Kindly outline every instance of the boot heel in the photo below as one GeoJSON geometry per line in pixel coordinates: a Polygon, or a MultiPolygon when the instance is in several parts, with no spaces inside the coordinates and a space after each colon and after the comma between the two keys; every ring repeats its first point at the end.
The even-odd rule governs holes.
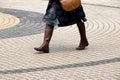
{"type": "Polygon", "coordinates": [[[43,52],[45,53],[49,53],[49,49],[44,49],[43,52]]]}
{"type": "Polygon", "coordinates": [[[87,40],[85,46],[87,47],[89,44],[87,40]]]}

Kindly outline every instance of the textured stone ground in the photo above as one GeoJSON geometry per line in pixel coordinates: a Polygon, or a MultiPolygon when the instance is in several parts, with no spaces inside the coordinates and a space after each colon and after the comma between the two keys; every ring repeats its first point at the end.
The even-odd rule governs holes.
{"type": "Polygon", "coordinates": [[[27,1],[23,0],[2,0],[4,1],[0,1],[0,80],[120,80],[120,24],[120,0],[96,0],[98,1],[92,0],[84,0],[83,2],[83,6],[87,16],[88,21],[85,23],[86,27],[87,35],[90,45],[84,50],[80,51],[75,50],[75,47],[77,47],[79,42],[79,34],[76,25],[73,25],[59,28],[56,26],[51,42],[50,47],[50,53],[48,54],[37,54],[39,53],[35,51],[34,52],[33,47],[38,46],[42,43],[44,34],[43,35],[44,29],[44,25],[45,25],[41,20],[46,8],[48,0],[36,0],[38,1],[32,0],[27,1]]]}

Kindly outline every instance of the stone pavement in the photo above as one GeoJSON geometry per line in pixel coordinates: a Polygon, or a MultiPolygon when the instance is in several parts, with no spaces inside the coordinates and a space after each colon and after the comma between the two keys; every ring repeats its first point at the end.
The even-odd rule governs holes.
{"type": "Polygon", "coordinates": [[[87,36],[90,44],[85,50],[79,51],[75,50],[75,47],[77,47],[79,42],[79,34],[76,25],[73,25],[65,27],[61,27],[59,28],[56,26],[51,42],[50,47],[50,53],[48,54],[37,54],[39,53],[35,51],[34,52],[33,47],[38,46],[42,43],[43,38],[44,34],[43,35],[45,25],[41,20],[46,8],[48,1],[49,0],[31,0],[27,1],[23,0],[1,0],[0,3],[0,80],[120,80],[120,24],[120,0],[87,0],[83,0],[83,6],[87,16],[88,21],[85,23],[87,32],[87,36]]]}

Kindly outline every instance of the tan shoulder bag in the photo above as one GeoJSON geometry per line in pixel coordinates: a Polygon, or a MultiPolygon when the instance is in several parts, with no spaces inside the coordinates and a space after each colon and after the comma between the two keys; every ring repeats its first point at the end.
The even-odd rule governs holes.
{"type": "Polygon", "coordinates": [[[81,0],[60,0],[60,3],[64,11],[72,11],[79,7],[81,4],[81,0]]]}

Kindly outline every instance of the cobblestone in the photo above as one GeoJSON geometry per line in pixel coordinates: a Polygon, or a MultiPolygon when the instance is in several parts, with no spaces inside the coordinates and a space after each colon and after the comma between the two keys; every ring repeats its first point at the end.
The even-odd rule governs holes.
{"type": "MultiPolygon", "coordinates": [[[[76,25],[73,25],[59,28],[56,26],[50,46],[50,53],[48,54],[40,54],[37,52],[33,50],[33,47],[41,44],[43,39],[44,24],[41,20],[46,8],[48,0],[40,0],[36,1],[32,0],[27,1],[23,0],[4,0],[0,1],[0,16],[2,15],[3,17],[7,18],[4,22],[6,21],[10,23],[11,24],[7,26],[5,25],[7,24],[3,25],[1,20],[0,23],[1,27],[0,28],[0,80],[120,80],[120,24],[120,5],[119,7],[120,1],[118,0],[107,0],[105,1],[101,0],[97,1],[93,0],[84,0],[83,3],[84,9],[87,15],[87,17],[88,21],[85,23],[86,27],[87,34],[90,45],[85,49],[87,50],[80,51],[76,51],[74,47],[78,46],[79,40],[79,34],[76,25]],[[10,17],[8,20],[8,15],[9,16],[14,18],[14,22],[12,21],[10,17]]],[[[0,17],[0,20],[4,19],[0,17]]]]}

